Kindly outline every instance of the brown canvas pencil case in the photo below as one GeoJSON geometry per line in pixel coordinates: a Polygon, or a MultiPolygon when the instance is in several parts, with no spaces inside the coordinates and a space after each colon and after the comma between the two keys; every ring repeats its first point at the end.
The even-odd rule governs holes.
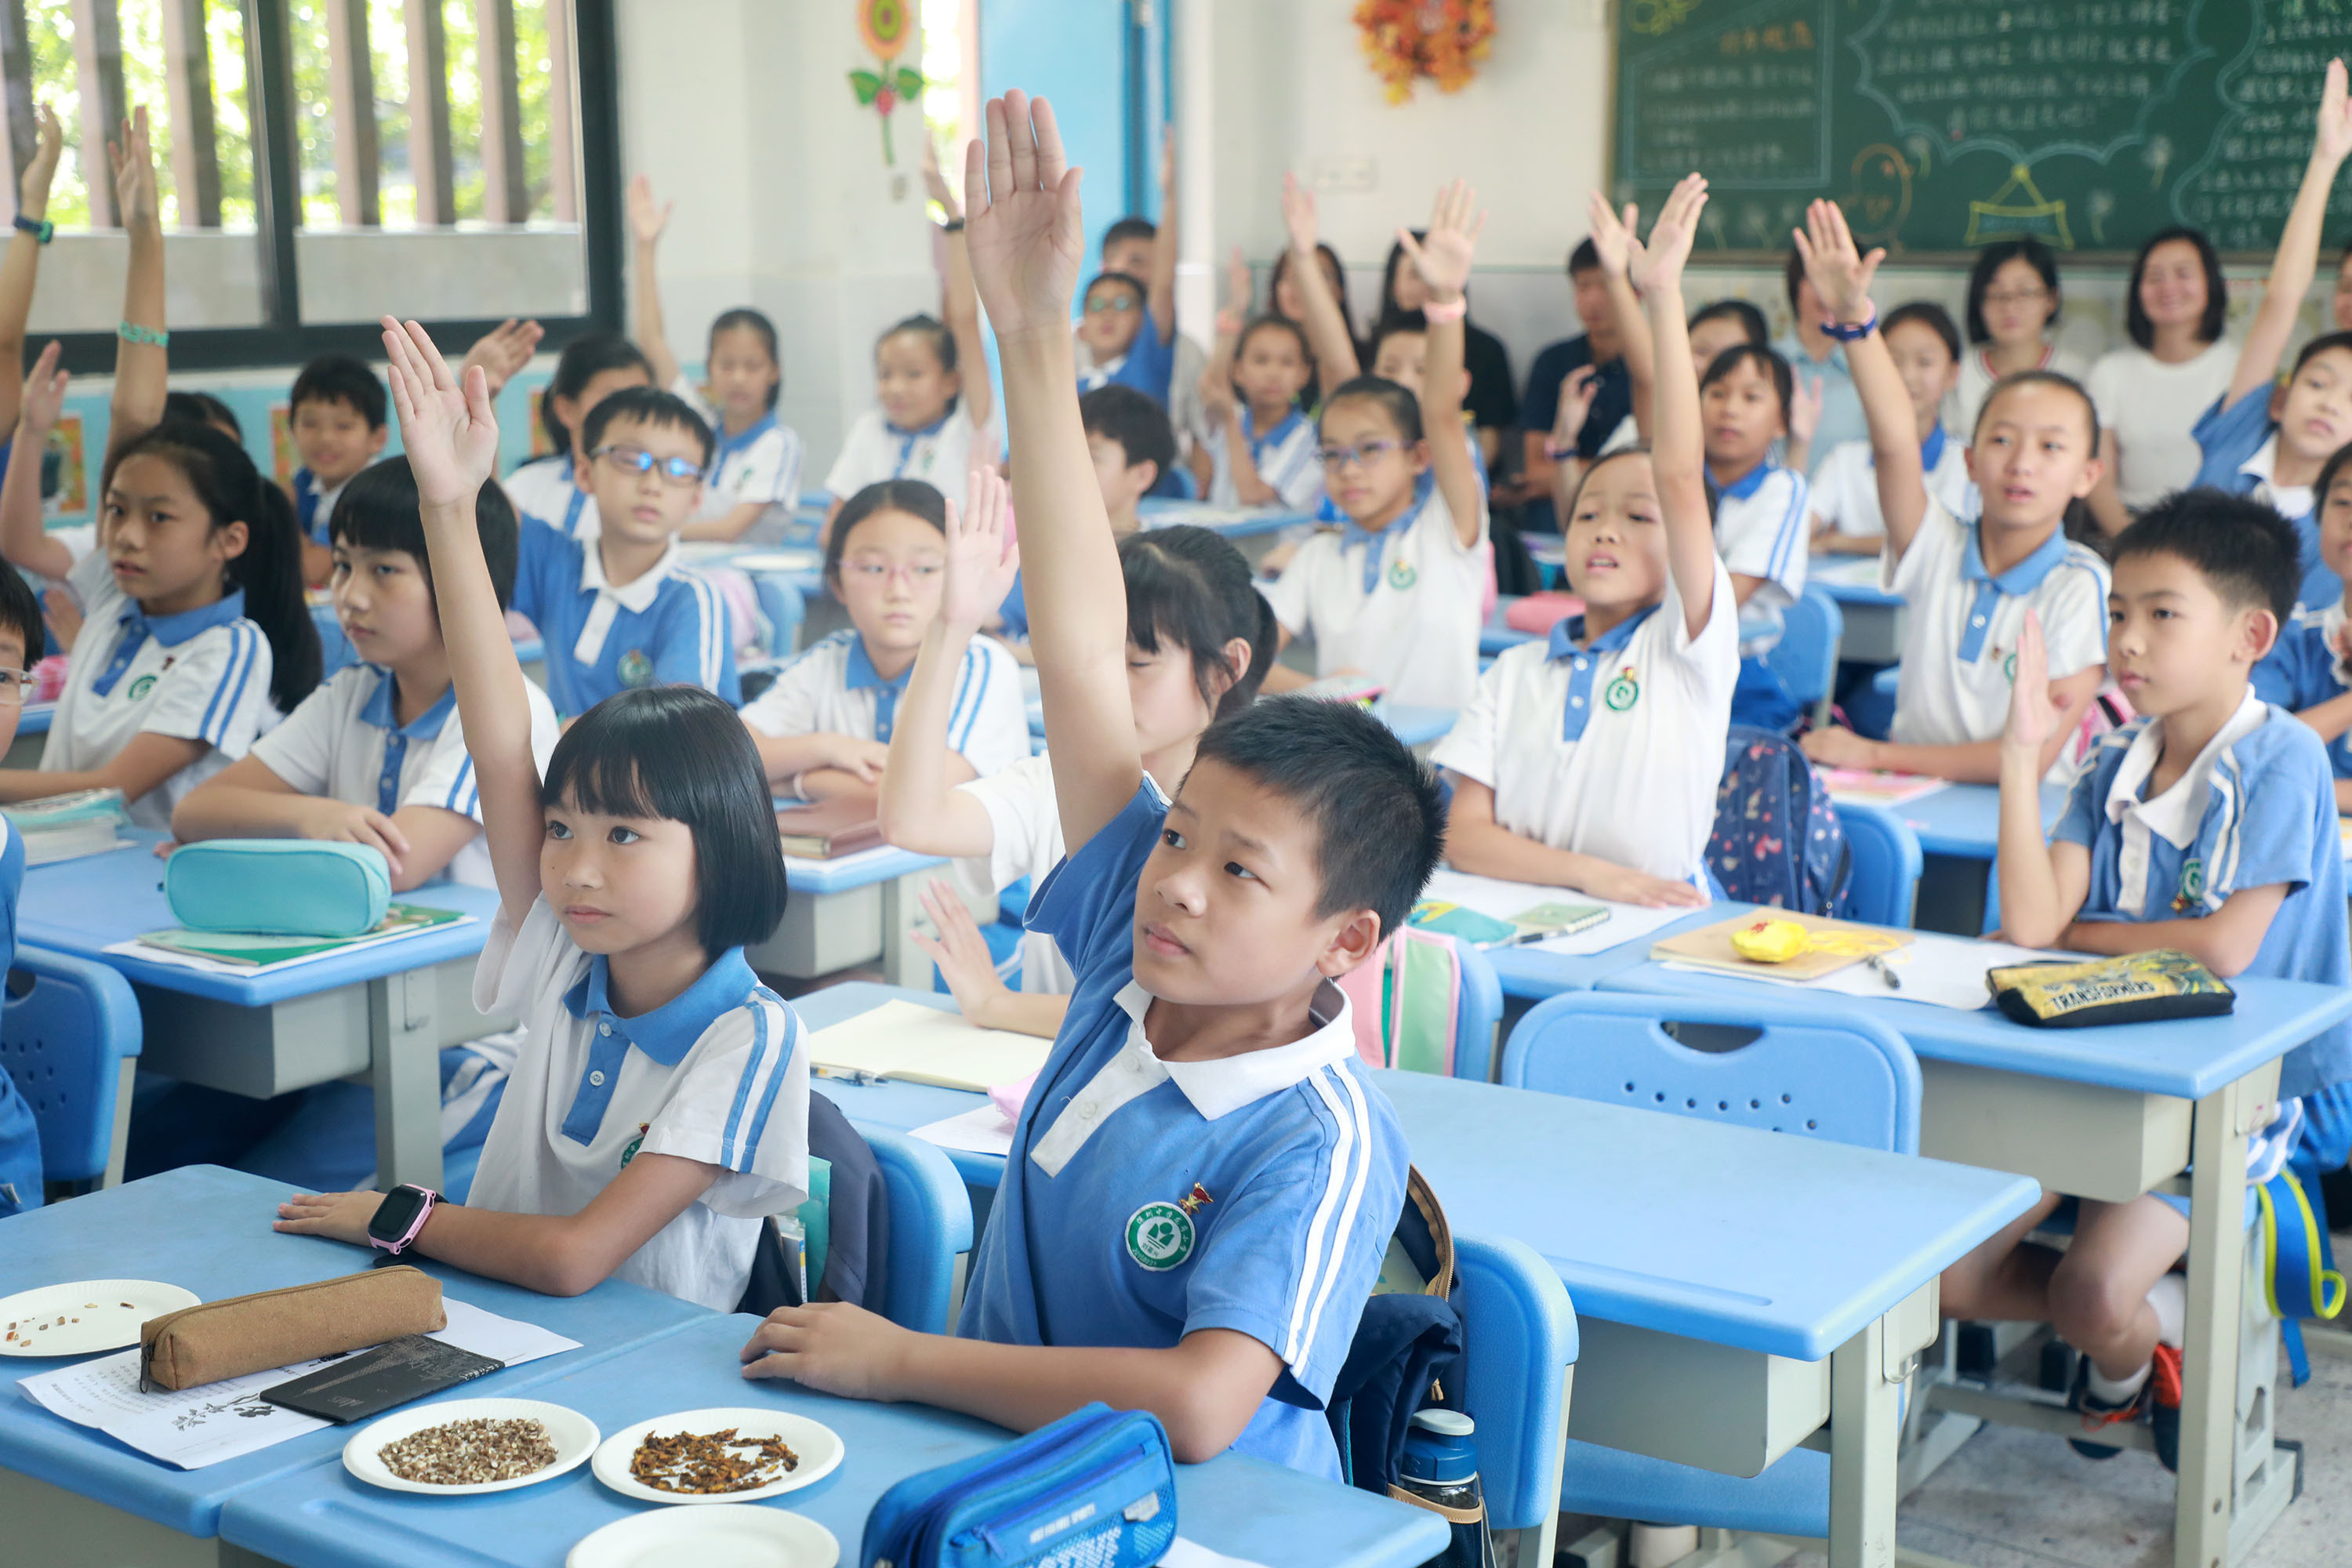
{"type": "Polygon", "coordinates": [[[176,1391],[312,1359],[368,1348],[404,1336],[438,1331],[446,1325],[439,1280],[410,1266],[393,1266],[302,1285],[199,1304],[148,1321],[142,1328],[142,1386],[176,1391]]]}

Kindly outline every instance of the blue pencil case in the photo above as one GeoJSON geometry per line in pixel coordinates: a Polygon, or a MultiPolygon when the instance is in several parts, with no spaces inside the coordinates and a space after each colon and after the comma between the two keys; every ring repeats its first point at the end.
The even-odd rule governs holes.
{"type": "Polygon", "coordinates": [[[1089,1568],[1146,1568],[1159,1562],[1176,1537],[1177,1522],[1173,1456],[1161,1423],[1149,1412],[1114,1412],[1098,1401],[987,1455],[910,1476],[883,1493],[867,1517],[861,1547],[862,1568],[1013,1568],[1083,1563],[1089,1568]]]}
{"type": "Polygon", "coordinates": [[[389,868],[380,850],[361,845],[299,839],[219,839],[182,846],[165,860],[163,889],[174,920],[185,930],[289,936],[352,937],[372,931],[384,920],[390,900],[389,868]]]}

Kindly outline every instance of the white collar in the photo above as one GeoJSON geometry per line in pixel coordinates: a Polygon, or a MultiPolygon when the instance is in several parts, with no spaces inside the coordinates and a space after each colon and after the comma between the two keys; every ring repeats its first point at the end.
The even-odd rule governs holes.
{"type": "Polygon", "coordinates": [[[2265,489],[2274,489],[2273,477],[2276,463],[2278,438],[2275,432],[2239,466],[2238,472],[2257,479],[2265,489]]]}
{"type": "Polygon", "coordinates": [[[653,605],[661,586],[679,562],[682,552],[679,540],[673,535],[660,558],[644,573],[625,585],[615,588],[608,584],[602,563],[600,541],[584,541],[582,576],[582,588],[602,595],[608,595],[631,612],[642,614],[653,605]]]}
{"type": "Polygon", "coordinates": [[[1172,1079],[1204,1120],[1214,1121],[1278,1091],[1297,1085],[1318,1068],[1356,1056],[1357,1050],[1348,997],[1328,979],[1319,985],[1309,1011],[1318,1026],[1305,1037],[1290,1043],[1205,1061],[1165,1061],[1159,1058],[1144,1034],[1144,1019],[1153,996],[1132,980],[1114,998],[1133,1021],[1124,1050],[1138,1058],[1137,1065],[1172,1079]]]}
{"type": "Polygon", "coordinates": [[[2250,688],[2237,711],[2222,725],[2173,785],[2150,801],[2137,798],[2161,752],[2164,720],[2153,719],[2131,742],[2106,795],[2105,810],[2110,823],[2122,824],[2129,816],[2181,850],[2193,845],[2208,803],[2211,771],[2223,752],[2266,721],[2269,706],[2250,688]]]}

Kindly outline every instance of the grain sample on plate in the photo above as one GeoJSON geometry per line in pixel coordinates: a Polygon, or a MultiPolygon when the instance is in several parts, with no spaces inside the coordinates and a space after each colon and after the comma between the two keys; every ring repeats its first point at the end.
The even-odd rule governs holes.
{"type": "Polygon", "coordinates": [[[642,1484],[660,1490],[696,1495],[713,1495],[750,1490],[767,1486],[798,1467],[798,1456],[778,1437],[741,1437],[737,1427],[712,1434],[647,1435],[632,1458],[631,1475],[642,1484]]]}

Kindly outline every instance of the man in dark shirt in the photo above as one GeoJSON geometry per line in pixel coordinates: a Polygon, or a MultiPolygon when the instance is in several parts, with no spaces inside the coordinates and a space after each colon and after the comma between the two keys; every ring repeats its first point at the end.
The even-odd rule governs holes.
{"type": "Polygon", "coordinates": [[[1590,461],[1632,409],[1632,389],[1607,295],[1605,279],[1596,248],[1589,237],[1580,243],[1569,257],[1567,270],[1574,289],[1574,306],[1585,333],[1545,347],[1534,359],[1521,407],[1526,527],[1538,530],[1558,530],[1551,502],[1556,465],[1547,452],[1564,384],[1572,373],[1589,364],[1597,364],[1594,400],[1576,439],[1579,456],[1590,461]]]}

